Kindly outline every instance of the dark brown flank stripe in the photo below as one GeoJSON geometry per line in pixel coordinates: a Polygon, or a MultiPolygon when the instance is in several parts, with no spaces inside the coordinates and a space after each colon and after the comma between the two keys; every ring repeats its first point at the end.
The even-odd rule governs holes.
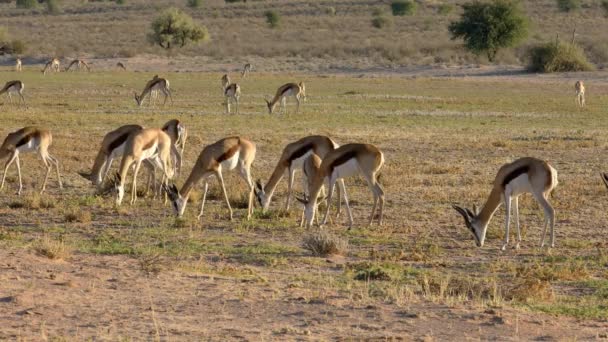
{"type": "Polygon", "coordinates": [[[281,95],[284,95],[285,93],[293,88],[293,85],[290,85],[286,87],[281,93],[281,95]]]}
{"type": "Polygon", "coordinates": [[[523,174],[527,174],[529,171],[529,166],[522,166],[518,168],[517,168],[509,173],[504,179],[502,185],[504,187],[508,184],[513,180],[523,174]]]}
{"type": "Polygon", "coordinates": [[[289,159],[289,163],[291,164],[293,160],[297,159],[303,156],[310,150],[314,147],[314,144],[310,143],[308,144],[303,146],[297,150],[293,153],[292,154],[289,159]]]}
{"type": "Polygon", "coordinates": [[[124,143],[127,139],[131,132],[127,133],[125,133],[110,143],[109,147],[109,151],[110,153],[124,143]]]}
{"type": "Polygon", "coordinates": [[[217,162],[220,163],[233,157],[240,147],[240,139],[237,144],[232,147],[227,151],[218,157],[217,162]]]}
{"type": "Polygon", "coordinates": [[[163,80],[164,79],[158,78],[154,80],[153,81],[150,85],[149,88],[150,86],[150,88],[154,86],[163,80]]]}
{"type": "Polygon", "coordinates": [[[17,142],[16,146],[17,148],[21,146],[25,145],[31,141],[32,139],[37,138],[40,136],[39,132],[35,131],[36,132],[31,132],[31,133],[25,136],[17,142]]]}
{"type": "Polygon", "coordinates": [[[357,153],[356,151],[349,151],[333,161],[330,166],[330,170],[332,170],[332,171],[337,167],[343,164],[356,157],[357,153]]]}
{"type": "Polygon", "coordinates": [[[3,89],[7,89],[19,83],[21,81],[10,81],[6,83],[3,89]]]}
{"type": "MultiPolygon", "coordinates": [[[[236,84],[232,83],[233,84],[228,85],[225,90],[225,94],[227,94],[229,90],[232,90],[234,88],[236,88],[236,84]]],[[[233,90],[233,92],[237,91],[235,90],[233,90]]]]}

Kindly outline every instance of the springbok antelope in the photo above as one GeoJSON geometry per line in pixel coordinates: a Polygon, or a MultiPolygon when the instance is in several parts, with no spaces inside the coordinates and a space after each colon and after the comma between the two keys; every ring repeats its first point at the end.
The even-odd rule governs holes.
{"type": "Polygon", "coordinates": [[[162,126],[162,130],[170,136],[173,145],[172,148],[172,154],[176,160],[177,174],[181,174],[182,163],[182,159],[185,147],[187,136],[187,130],[183,123],[176,119],[172,119],[166,123],[162,126]]]}
{"type": "Polygon", "coordinates": [[[59,72],[60,70],[60,63],[59,59],[55,58],[51,59],[53,60],[48,61],[45,65],[44,69],[42,71],[43,74],[46,74],[47,70],[51,70],[55,72],[59,72]]]}
{"type": "MultiPolygon", "coordinates": [[[[312,226],[312,222],[317,208],[317,200],[322,187],[325,182],[329,182],[328,187],[327,209],[323,219],[320,225],[325,225],[328,218],[332,198],[336,181],[342,179],[360,174],[365,178],[372,193],[374,198],[374,204],[370,215],[369,226],[373,223],[375,213],[379,203],[379,213],[378,224],[382,226],[384,202],[384,192],[377,179],[379,171],[384,163],[384,155],[378,148],[373,145],[367,144],[347,144],[327,153],[309,185],[309,198],[304,200],[300,199],[301,202],[305,204],[305,219],[307,228],[312,226]]],[[[352,228],[353,222],[345,190],[343,194],[349,213],[349,229],[352,228]]]]}
{"type": "Polygon", "coordinates": [[[251,178],[251,173],[250,168],[255,158],[256,148],[254,144],[248,140],[238,137],[229,137],[220,140],[212,144],[205,147],[200,154],[189,176],[179,191],[175,185],[166,186],[165,189],[172,203],[175,212],[178,217],[182,216],[185,210],[188,199],[194,186],[203,179],[204,183],[204,189],[200,212],[196,219],[202,218],[208,187],[208,182],[207,178],[212,175],[216,176],[222,189],[225,201],[228,207],[230,220],[232,220],[233,213],[226,190],[222,173],[223,168],[230,170],[238,169],[240,175],[246,182],[249,188],[249,195],[247,220],[249,220],[253,212],[253,197],[254,187],[251,178]]]}
{"type": "Polygon", "coordinates": [[[525,157],[504,165],[499,170],[495,178],[492,190],[480,212],[475,206],[473,211],[456,205],[452,205],[464,218],[466,226],[473,235],[478,247],[483,247],[489,222],[500,204],[504,201],[506,214],[505,231],[505,237],[501,250],[505,250],[509,241],[509,232],[511,207],[513,204],[517,233],[517,243],[515,248],[519,248],[521,240],[519,223],[518,198],[521,194],[531,193],[543,209],[545,217],[544,222],[544,229],[541,240],[540,247],[544,246],[548,222],[551,226],[551,247],[554,247],[554,234],[555,212],[547,197],[558,184],[557,171],[546,162],[537,158],[525,157]]]}
{"type": "Polygon", "coordinates": [[[129,136],[144,129],[139,125],[124,125],[106,134],[103,139],[98,153],[96,157],[90,174],[83,173],[79,172],[80,175],[87,179],[91,180],[92,184],[100,190],[114,159],[123,156],[125,150],[126,142],[129,136]]]}
{"type": "Polygon", "coordinates": [[[264,186],[259,179],[256,183],[256,196],[258,201],[262,207],[263,211],[268,210],[273,194],[279,182],[287,169],[288,174],[288,191],[285,210],[289,210],[293,187],[295,174],[297,170],[301,170],[306,159],[313,153],[322,159],[331,151],[339,147],[333,140],[326,136],[313,135],[302,138],[285,146],[282,152],[281,157],[267,183],[264,186]]]}
{"type": "Polygon", "coordinates": [[[224,74],[220,79],[222,91],[224,92],[225,95],[225,90],[230,83],[231,85],[231,80],[228,74],[224,74]]]}
{"type": "Polygon", "coordinates": [[[121,62],[117,62],[116,65],[116,67],[126,71],[126,66],[121,62]]]}
{"type": "Polygon", "coordinates": [[[134,96],[138,106],[141,106],[146,96],[151,96],[152,91],[158,91],[162,92],[164,96],[164,100],[163,105],[166,105],[167,98],[171,98],[171,103],[173,103],[172,97],[170,89],[170,85],[168,80],[164,78],[160,78],[155,76],[152,80],[148,81],[144,89],[140,95],[134,92],[134,96]]]}
{"type": "Polygon", "coordinates": [[[242,78],[246,78],[251,71],[252,69],[252,65],[250,63],[246,63],[248,64],[245,64],[241,74],[242,78]]]}
{"type": "Polygon", "coordinates": [[[15,81],[10,81],[6,83],[2,89],[0,89],[0,95],[6,92],[9,99],[9,103],[12,103],[12,93],[18,93],[20,97],[20,99],[19,103],[23,102],[24,107],[26,105],[25,100],[23,94],[24,84],[23,82],[18,80],[13,80],[15,81]]]}
{"type": "Polygon", "coordinates": [[[73,66],[76,66],[76,70],[83,70],[83,68],[87,70],[85,71],[90,71],[90,68],[88,64],[84,60],[78,59],[76,59],[72,61],[65,70],[66,72],[70,70],[73,66]]]}
{"type": "Polygon", "coordinates": [[[279,87],[274,97],[271,101],[265,100],[267,104],[269,114],[272,114],[276,105],[279,101],[285,114],[286,112],[286,102],[288,97],[294,97],[297,103],[296,114],[299,112],[300,101],[306,99],[305,89],[305,85],[302,81],[299,84],[291,83],[286,84],[279,87]]]}
{"type": "Polygon", "coordinates": [[[131,193],[131,204],[135,203],[137,196],[137,176],[141,165],[143,161],[149,159],[159,168],[163,171],[165,179],[171,179],[174,173],[173,169],[170,165],[172,161],[170,157],[172,144],[171,139],[162,129],[148,128],[139,131],[128,136],[125,147],[119,171],[116,176],[115,187],[117,192],[116,205],[120,205],[124,196],[124,189],[128,171],[131,165],[135,163],[131,193]]]}
{"type": "Polygon", "coordinates": [[[15,161],[17,166],[19,185],[18,194],[20,195],[23,187],[21,173],[19,156],[21,153],[38,152],[47,170],[46,175],[40,193],[44,192],[53,164],[55,167],[60,190],[63,188],[57,159],[50,155],[48,150],[52,143],[52,136],[50,131],[34,127],[25,127],[17,131],[8,134],[0,148],[0,160],[8,156],[8,160],[5,166],[0,190],[3,189],[7,172],[11,164],[15,161]]]}
{"type": "Polygon", "coordinates": [[[585,107],[585,87],[583,81],[578,80],[575,84],[576,98],[576,102],[580,108],[585,107]]]}
{"type": "Polygon", "coordinates": [[[239,114],[239,99],[241,94],[241,90],[239,85],[235,83],[232,83],[227,86],[224,90],[225,99],[226,113],[230,115],[230,102],[234,102],[236,106],[236,113],[239,114]]]}
{"type": "Polygon", "coordinates": [[[20,58],[17,58],[16,61],[15,67],[15,71],[20,72],[22,71],[22,62],[20,58]]]}

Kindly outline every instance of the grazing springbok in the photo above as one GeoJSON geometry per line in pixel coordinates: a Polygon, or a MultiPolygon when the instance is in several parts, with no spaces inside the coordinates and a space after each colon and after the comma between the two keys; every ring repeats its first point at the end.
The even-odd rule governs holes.
{"type": "Polygon", "coordinates": [[[116,65],[116,67],[126,71],[127,70],[125,65],[121,62],[117,62],[116,65]]]}
{"type": "Polygon", "coordinates": [[[18,59],[17,57],[15,67],[15,71],[20,72],[22,71],[22,61],[19,57],[18,59]]]}
{"type": "Polygon", "coordinates": [[[6,83],[2,89],[0,89],[0,95],[7,93],[8,99],[9,99],[9,103],[12,103],[12,93],[18,93],[20,97],[20,101],[17,101],[19,105],[22,101],[24,106],[26,105],[25,100],[23,94],[24,87],[24,83],[23,82],[18,80],[13,80],[15,81],[10,81],[6,83]]]}
{"type": "Polygon", "coordinates": [[[256,197],[261,206],[263,211],[268,210],[274,191],[287,170],[288,176],[288,190],[285,208],[286,212],[290,207],[291,199],[296,170],[301,170],[306,159],[313,153],[322,159],[326,156],[327,153],[339,147],[332,139],[326,136],[313,135],[302,138],[285,146],[272,174],[265,185],[259,180],[256,183],[256,197]]]}
{"type": "Polygon", "coordinates": [[[518,197],[525,193],[531,193],[544,211],[544,228],[540,244],[541,248],[544,246],[548,223],[551,227],[551,247],[555,246],[554,242],[555,238],[554,232],[555,212],[547,197],[558,184],[557,171],[545,161],[530,157],[524,157],[502,166],[495,177],[492,190],[481,211],[474,207],[473,211],[456,205],[452,205],[464,218],[466,226],[473,235],[478,247],[483,247],[489,222],[500,204],[504,201],[506,214],[505,231],[504,241],[501,250],[505,250],[509,241],[509,231],[511,210],[513,206],[517,232],[517,240],[516,249],[520,247],[521,238],[519,222],[518,197]]]}
{"type": "Polygon", "coordinates": [[[164,100],[163,105],[166,105],[167,98],[171,98],[171,103],[173,103],[172,96],[170,89],[170,85],[168,80],[164,78],[160,78],[156,75],[152,80],[148,81],[141,94],[142,95],[138,95],[134,91],[134,96],[138,106],[141,106],[146,96],[152,96],[151,92],[158,91],[162,92],[164,96],[164,100]]]}
{"type": "Polygon", "coordinates": [[[162,129],[151,128],[138,131],[128,136],[125,147],[119,171],[114,182],[115,188],[117,192],[116,205],[119,206],[122,202],[124,195],[124,189],[128,171],[132,164],[135,163],[131,194],[131,204],[135,203],[137,196],[137,176],[142,162],[148,159],[153,162],[155,166],[159,168],[163,171],[165,179],[171,179],[174,174],[171,164],[171,148],[172,144],[171,139],[162,129]]]}
{"type": "Polygon", "coordinates": [[[576,98],[576,102],[580,108],[585,107],[585,87],[583,81],[578,80],[575,84],[576,98]]]}
{"type": "Polygon", "coordinates": [[[238,137],[229,137],[220,140],[212,144],[205,147],[200,154],[189,176],[179,191],[174,184],[170,186],[166,186],[165,189],[172,203],[175,212],[178,217],[182,216],[185,210],[188,199],[194,186],[202,180],[204,181],[204,188],[200,212],[196,219],[202,218],[208,187],[208,178],[214,174],[217,178],[222,189],[225,201],[229,211],[229,217],[231,221],[233,217],[233,213],[226,190],[222,173],[223,169],[232,170],[237,169],[240,175],[248,185],[249,191],[248,209],[247,218],[249,220],[253,212],[253,198],[254,188],[251,176],[251,166],[255,158],[256,150],[255,144],[245,139],[238,137]]]}
{"type": "Polygon", "coordinates": [[[48,150],[52,143],[52,136],[49,130],[33,127],[25,127],[17,131],[8,134],[0,148],[0,160],[8,156],[8,160],[5,166],[1,184],[0,191],[3,189],[7,172],[11,164],[15,161],[17,167],[19,184],[18,195],[20,195],[23,188],[19,155],[23,153],[36,152],[38,153],[47,169],[46,175],[44,179],[40,193],[45,191],[46,186],[53,164],[56,170],[59,187],[61,189],[63,188],[57,159],[50,155],[48,150]]]}
{"type": "Polygon", "coordinates": [[[56,72],[59,72],[60,70],[60,63],[59,59],[55,58],[51,59],[53,60],[48,61],[45,65],[44,70],[43,68],[42,73],[46,75],[48,69],[49,70],[56,72]]]}
{"type": "Polygon", "coordinates": [[[246,78],[248,76],[252,69],[252,65],[250,63],[246,63],[244,66],[244,67],[241,74],[242,78],[246,78]]]}
{"type": "MultiPolygon", "coordinates": [[[[312,222],[317,208],[317,200],[324,183],[328,181],[328,188],[327,209],[320,225],[326,225],[328,217],[335,185],[338,180],[358,175],[359,174],[365,178],[374,198],[374,204],[370,216],[368,225],[372,224],[374,219],[376,210],[379,202],[379,213],[378,224],[382,226],[384,203],[384,192],[377,179],[379,171],[384,163],[384,155],[378,148],[370,144],[347,144],[327,153],[309,185],[309,198],[305,199],[299,199],[305,206],[305,219],[307,228],[312,226],[312,222]]],[[[349,229],[352,228],[353,222],[345,191],[342,192],[349,212],[349,229]]]]}
{"type": "Polygon", "coordinates": [[[274,97],[271,101],[265,100],[268,108],[269,114],[272,114],[276,105],[280,102],[283,110],[286,115],[286,102],[288,97],[294,97],[297,103],[296,114],[299,112],[300,100],[306,100],[305,85],[303,82],[298,83],[300,84],[292,83],[285,84],[278,88],[276,93],[274,97]]]}
{"type": "Polygon", "coordinates": [[[84,60],[78,59],[76,59],[72,61],[65,70],[67,73],[74,65],[76,70],[80,71],[84,69],[86,69],[86,71],[90,71],[90,66],[84,60]]]}

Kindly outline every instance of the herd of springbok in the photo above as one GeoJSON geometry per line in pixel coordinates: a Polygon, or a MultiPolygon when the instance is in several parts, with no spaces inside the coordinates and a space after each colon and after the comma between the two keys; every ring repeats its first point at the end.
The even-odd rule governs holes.
{"type": "MultiPolygon", "coordinates": [[[[385,160],[383,152],[374,145],[361,143],[339,145],[329,137],[317,135],[307,136],[286,145],[274,170],[265,185],[259,180],[254,184],[251,174],[251,167],[256,155],[256,144],[240,136],[227,137],[203,148],[190,173],[181,187],[177,187],[173,181],[181,172],[183,155],[187,137],[187,130],[183,122],[173,119],[160,128],[145,128],[136,124],[121,126],[105,135],[90,173],[79,172],[97,188],[98,193],[115,193],[115,205],[120,206],[123,200],[129,170],[133,170],[130,194],[131,205],[137,200],[137,177],[142,164],[148,171],[148,189],[152,188],[155,196],[165,193],[165,201],[170,200],[177,217],[183,215],[193,188],[202,181],[204,188],[198,220],[202,217],[208,188],[209,176],[215,176],[221,188],[231,221],[233,216],[222,172],[236,170],[248,187],[248,200],[247,219],[252,217],[255,196],[263,211],[268,210],[274,191],[286,171],[288,175],[288,189],[285,209],[289,210],[293,193],[294,177],[297,170],[302,170],[304,196],[295,198],[304,204],[300,226],[312,227],[315,216],[319,227],[327,224],[334,188],[338,186],[337,215],[340,215],[342,200],[347,208],[349,230],[354,223],[344,182],[345,177],[363,176],[373,196],[373,204],[368,222],[370,226],[377,216],[378,225],[382,224],[385,199],[384,191],[377,178],[385,160]],[[316,214],[319,202],[327,201],[326,210],[320,223],[316,214]],[[109,171],[114,158],[121,158],[119,169],[113,176],[109,171]],[[156,178],[156,170],[161,171],[162,179],[158,182],[156,178]]],[[[516,249],[520,247],[521,237],[519,223],[518,196],[530,192],[543,210],[545,218],[540,247],[544,246],[547,228],[551,227],[550,246],[555,247],[555,211],[548,199],[549,195],[558,185],[557,171],[545,161],[525,156],[500,167],[493,183],[492,191],[481,209],[469,209],[456,205],[452,207],[461,214],[478,247],[484,246],[488,225],[497,208],[504,202],[506,209],[505,235],[502,250],[507,249],[512,207],[517,231],[516,249]]],[[[18,195],[23,190],[19,157],[21,153],[35,152],[39,154],[47,170],[40,192],[44,192],[53,166],[56,171],[59,189],[62,185],[58,160],[48,152],[53,139],[50,130],[36,127],[25,127],[7,135],[0,149],[0,158],[8,157],[0,187],[3,189],[8,168],[15,162],[17,168],[19,183],[18,195]]],[[[305,85],[301,82],[285,84],[279,87],[273,99],[265,101],[271,115],[279,102],[284,111],[287,98],[294,97],[299,111],[300,100],[306,100],[305,85]]],[[[134,93],[136,104],[140,107],[147,96],[151,105],[160,91],[164,96],[164,105],[168,98],[173,101],[169,81],[155,75],[145,86],[141,94],[134,93]]],[[[238,114],[241,89],[237,83],[233,83],[227,73],[220,78],[225,100],[226,112],[230,114],[230,103],[234,102],[238,114]]],[[[23,82],[17,80],[6,83],[0,94],[7,93],[11,103],[11,93],[18,93],[24,105],[23,82]]],[[[577,106],[585,107],[585,88],[582,81],[576,81],[575,86],[577,106]]],[[[52,71],[59,72],[60,61],[54,57],[45,66],[42,72],[52,71]]],[[[85,61],[76,58],[64,71],[74,66],[79,70],[91,68],[85,61]]],[[[244,79],[252,70],[251,64],[246,64],[241,74],[244,79]]],[[[22,71],[22,62],[17,58],[15,70],[22,71]]],[[[608,174],[602,174],[602,179],[608,188],[608,174]]],[[[117,67],[126,70],[124,64],[118,62],[117,67]]]]}

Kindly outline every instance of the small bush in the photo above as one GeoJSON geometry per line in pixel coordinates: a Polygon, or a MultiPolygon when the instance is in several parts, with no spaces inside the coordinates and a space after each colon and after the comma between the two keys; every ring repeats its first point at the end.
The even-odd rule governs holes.
{"type": "Polygon", "coordinates": [[[226,3],[235,3],[242,2],[246,2],[246,0],[225,0],[226,3]]]}
{"type": "Polygon", "coordinates": [[[440,4],[438,8],[438,13],[442,15],[447,15],[453,11],[454,7],[452,4],[440,4]]]}
{"type": "Polygon", "coordinates": [[[122,5],[126,4],[126,0],[116,0],[116,2],[118,5],[122,5]]]}
{"type": "Polygon", "coordinates": [[[308,235],[304,237],[303,242],[303,248],[312,252],[316,256],[325,256],[335,254],[341,255],[345,254],[348,248],[348,243],[344,240],[340,238],[323,231],[314,233],[308,235]]]}
{"type": "Polygon", "coordinates": [[[58,0],[47,0],[46,3],[47,9],[47,13],[52,14],[57,14],[61,13],[61,9],[58,0]]]}
{"type": "Polygon", "coordinates": [[[404,0],[396,0],[391,3],[391,7],[392,13],[395,16],[413,15],[415,12],[417,7],[415,2],[414,1],[404,0]]]}
{"type": "Polygon", "coordinates": [[[336,11],[335,7],[330,6],[325,9],[325,13],[329,16],[334,16],[336,15],[336,11]]]}
{"type": "Polygon", "coordinates": [[[187,0],[187,6],[191,8],[196,8],[200,7],[201,3],[201,0],[187,0]]]}
{"type": "Polygon", "coordinates": [[[543,72],[547,73],[556,72],[581,71],[590,71],[596,69],[587,59],[584,52],[579,46],[562,42],[552,42],[547,44],[542,45],[531,48],[529,53],[530,59],[529,70],[536,72],[543,72]]]}
{"type": "Polygon", "coordinates": [[[379,29],[391,26],[393,22],[390,18],[384,15],[379,15],[381,16],[377,16],[373,17],[371,22],[372,26],[379,29]]]}
{"type": "Polygon", "coordinates": [[[576,10],[578,10],[581,6],[580,0],[556,0],[557,4],[559,10],[563,12],[568,12],[576,10]]]}
{"type": "Polygon", "coordinates": [[[38,2],[35,0],[17,0],[16,3],[16,8],[25,9],[32,9],[37,7],[38,6],[38,2]]]}
{"type": "Polygon", "coordinates": [[[271,10],[264,12],[265,19],[266,17],[266,22],[268,23],[271,28],[276,28],[279,24],[280,20],[280,16],[278,13],[278,12],[271,10]]]}
{"type": "Polygon", "coordinates": [[[604,14],[607,18],[608,16],[608,0],[604,0],[601,2],[601,6],[604,12],[604,14]]]}
{"type": "Polygon", "coordinates": [[[43,239],[35,243],[33,247],[35,251],[38,255],[44,256],[50,259],[55,260],[63,260],[68,259],[71,253],[71,249],[62,241],[53,240],[46,235],[43,239]]]}
{"type": "Polygon", "coordinates": [[[70,223],[74,222],[85,223],[90,223],[92,220],[92,216],[90,212],[89,211],[81,210],[77,208],[75,208],[65,213],[64,218],[66,222],[70,223]]]}

